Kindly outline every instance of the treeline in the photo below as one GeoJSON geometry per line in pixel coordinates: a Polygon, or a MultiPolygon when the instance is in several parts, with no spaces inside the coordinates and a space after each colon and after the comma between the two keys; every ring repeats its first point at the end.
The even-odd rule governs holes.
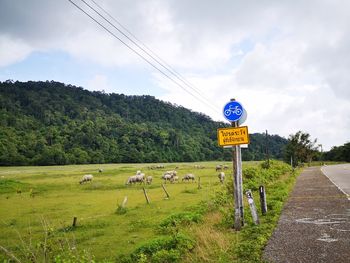
{"type": "MultiPolygon", "coordinates": [[[[151,96],[128,96],[121,94],[106,94],[102,92],[90,92],[82,88],[53,81],[39,82],[20,82],[6,81],[0,83],[0,165],[53,165],[95,163],[106,163],[173,162],[186,162],[208,160],[228,160],[232,157],[230,151],[217,146],[217,128],[225,127],[225,123],[212,121],[209,117],[203,114],[191,111],[185,108],[158,100],[151,96]]],[[[243,160],[260,160],[265,157],[266,149],[265,134],[254,134],[250,136],[251,142],[248,149],[243,149],[243,160]]],[[[284,138],[275,135],[268,137],[270,158],[282,159],[282,151],[287,142],[284,138]]]]}
{"type": "Polygon", "coordinates": [[[347,143],[346,143],[342,146],[334,147],[328,152],[324,153],[324,157],[322,157],[326,160],[335,161],[341,161],[350,162],[350,142],[349,142],[347,143]]]}

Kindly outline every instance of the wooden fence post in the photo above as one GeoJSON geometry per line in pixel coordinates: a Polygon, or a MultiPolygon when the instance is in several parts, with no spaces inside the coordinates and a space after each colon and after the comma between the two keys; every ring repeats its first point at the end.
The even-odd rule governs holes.
{"type": "Polygon", "coordinates": [[[144,195],[145,197],[148,205],[150,202],[148,196],[144,187],[143,188],[144,195]]]}
{"type": "Polygon", "coordinates": [[[203,188],[201,186],[201,177],[198,177],[198,189],[199,189],[203,188]]]}
{"type": "Polygon", "coordinates": [[[77,221],[77,217],[74,217],[73,220],[72,227],[76,227],[77,221]]]}
{"type": "Polygon", "coordinates": [[[165,187],[164,184],[161,184],[162,187],[168,199],[169,197],[170,199],[170,196],[165,187]]]}
{"type": "Polygon", "coordinates": [[[123,208],[125,208],[126,204],[128,200],[127,196],[125,196],[121,206],[123,208]]]}

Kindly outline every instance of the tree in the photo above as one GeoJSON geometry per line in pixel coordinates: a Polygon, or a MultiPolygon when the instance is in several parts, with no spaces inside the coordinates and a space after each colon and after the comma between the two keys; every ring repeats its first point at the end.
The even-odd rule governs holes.
{"type": "Polygon", "coordinates": [[[289,136],[287,145],[286,146],[284,154],[284,160],[289,163],[292,157],[292,160],[293,166],[297,166],[299,163],[304,162],[311,162],[313,158],[317,152],[317,147],[316,149],[315,145],[318,139],[312,140],[310,134],[300,131],[299,130],[296,134],[292,135],[289,136]]]}
{"type": "Polygon", "coordinates": [[[329,151],[325,153],[324,159],[332,161],[343,161],[350,162],[350,142],[348,142],[341,146],[335,147],[334,147],[329,151]]]}

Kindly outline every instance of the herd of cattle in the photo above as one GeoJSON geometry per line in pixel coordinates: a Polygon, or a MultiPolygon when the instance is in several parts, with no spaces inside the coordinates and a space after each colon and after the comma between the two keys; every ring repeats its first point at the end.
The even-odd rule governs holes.
{"type": "MultiPolygon", "coordinates": [[[[143,184],[152,184],[153,178],[152,176],[147,176],[139,170],[138,170],[135,175],[130,176],[127,178],[126,185],[130,185],[138,183],[143,184]]],[[[161,177],[164,181],[164,183],[168,182],[173,183],[179,182],[179,177],[176,170],[172,170],[170,171],[166,171],[161,177]]],[[[223,184],[225,179],[225,173],[222,171],[228,169],[228,165],[217,165],[215,169],[216,172],[220,171],[219,172],[218,177],[219,181],[223,184]]],[[[181,179],[182,182],[190,182],[188,181],[194,182],[195,180],[195,175],[191,173],[189,173],[184,175],[181,179]]],[[[81,184],[88,182],[90,182],[94,179],[92,174],[85,174],[79,182],[81,184]]],[[[204,167],[199,165],[195,165],[196,170],[197,169],[203,169],[204,167]]],[[[160,168],[164,168],[163,164],[162,166],[156,168],[156,169],[160,168]]],[[[100,172],[104,171],[101,169],[99,169],[99,173],[100,172]]]]}

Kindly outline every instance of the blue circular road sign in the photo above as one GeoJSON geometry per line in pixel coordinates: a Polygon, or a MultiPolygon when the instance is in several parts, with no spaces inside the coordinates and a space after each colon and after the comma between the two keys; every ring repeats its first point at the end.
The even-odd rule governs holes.
{"type": "Polygon", "coordinates": [[[224,107],[223,112],[224,116],[227,120],[232,122],[237,121],[243,116],[243,111],[244,111],[242,106],[239,102],[235,101],[230,101],[232,102],[228,102],[224,107]]]}

